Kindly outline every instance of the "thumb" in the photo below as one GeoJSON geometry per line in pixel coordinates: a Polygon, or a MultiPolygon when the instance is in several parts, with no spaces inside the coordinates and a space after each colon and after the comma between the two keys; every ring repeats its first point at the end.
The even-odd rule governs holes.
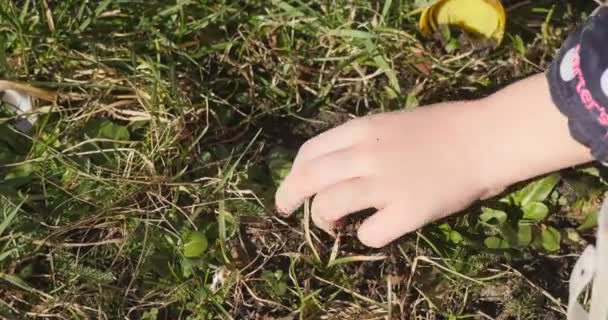
{"type": "Polygon", "coordinates": [[[400,205],[395,205],[384,208],[373,215],[365,220],[358,230],[358,237],[361,242],[368,247],[379,248],[383,247],[403,236],[414,231],[430,222],[433,215],[426,213],[422,213],[414,211],[409,211],[406,206],[400,205]]]}
{"type": "Polygon", "coordinates": [[[302,201],[295,202],[290,202],[290,198],[289,196],[288,189],[284,181],[279,187],[275,195],[275,204],[277,212],[281,215],[286,216],[290,216],[296,209],[302,205],[302,201]]]}

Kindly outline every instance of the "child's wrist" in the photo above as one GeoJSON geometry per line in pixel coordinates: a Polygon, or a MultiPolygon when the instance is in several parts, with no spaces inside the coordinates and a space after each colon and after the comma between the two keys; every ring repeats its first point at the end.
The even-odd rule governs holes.
{"type": "Polygon", "coordinates": [[[559,111],[552,102],[544,75],[536,75],[516,83],[484,99],[479,100],[473,104],[473,116],[479,124],[474,130],[478,146],[476,151],[481,159],[479,163],[484,189],[500,189],[517,182],[558,170],[592,161],[593,159],[588,149],[573,139],[570,134],[566,119],[559,111]]]}
{"type": "Polygon", "coordinates": [[[496,107],[490,98],[470,101],[461,101],[438,105],[436,111],[442,110],[435,121],[445,129],[443,134],[450,138],[437,141],[440,143],[445,143],[444,148],[449,148],[457,159],[447,160],[456,162],[455,168],[469,172],[469,184],[466,188],[474,188],[473,192],[479,194],[479,198],[488,198],[501,192],[508,185],[515,182],[517,174],[512,172],[516,171],[515,164],[496,151],[498,145],[503,145],[504,136],[500,131],[491,129],[500,117],[500,109],[496,107]]]}
{"type": "Polygon", "coordinates": [[[465,152],[469,161],[469,169],[478,189],[480,199],[485,199],[493,196],[501,192],[509,185],[517,181],[517,174],[509,173],[516,171],[513,162],[503,155],[494,151],[501,144],[502,136],[498,130],[491,130],[492,124],[498,120],[499,114],[493,105],[491,99],[480,99],[468,103],[462,107],[462,113],[468,119],[465,123],[466,133],[466,140],[465,152]]]}

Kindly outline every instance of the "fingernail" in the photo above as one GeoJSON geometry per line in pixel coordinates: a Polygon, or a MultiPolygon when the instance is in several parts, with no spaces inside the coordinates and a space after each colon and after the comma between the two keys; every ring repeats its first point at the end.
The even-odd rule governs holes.
{"type": "Polygon", "coordinates": [[[283,186],[280,186],[275,195],[275,201],[277,208],[280,212],[285,215],[289,214],[289,210],[287,209],[290,207],[285,205],[289,202],[287,202],[287,194],[283,186]]]}
{"type": "Polygon", "coordinates": [[[279,215],[283,217],[287,217],[289,216],[289,212],[286,210],[280,207],[276,206],[275,208],[275,212],[279,215]]]}
{"type": "Polygon", "coordinates": [[[323,220],[319,220],[316,224],[319,229],[332,236],[335,236],[334,229],[334,225],[331,223],[327,221],[323,220]]]}
{"type": "Polygon", "coordinates": [[[343,218],[336,220],[334,223],[335,228],[340,229],[346,226],[346,222],[347,222],[345,218],[343,218]]]}

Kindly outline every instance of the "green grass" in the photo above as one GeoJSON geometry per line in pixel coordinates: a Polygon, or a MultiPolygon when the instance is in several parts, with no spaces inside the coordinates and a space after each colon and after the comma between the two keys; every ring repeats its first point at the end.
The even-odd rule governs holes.
{"type": "Polygon", "coordinates": [[[273,319],[402,319],[555,319],[563,316],[567,292],[564,282],[582,246],[593,239],[593,218],[600,194],[606,190],[605,171],[593,167],[571,170],[514,188],[514,193],[470,209],[468,213],[428,227],[382,250],[366,249],[348,234],[335,241],[311,226],[303,211],[287,221],[273,215],[273,194],[299,145],[308,138],[351,117],[385,111],[412,109],[434,102],[481,97],[520,78],[544,70],[569,30],[592,10],[592,6],[549,1],[510,1],[508,36],[497,50],[471,51],[465,47],[447,53],[438,42],[419,36],[414,1],[333,0],[329,1],[115,0],[92,1],[8,0],[0,3],[0,79],[27,83],[60,94],[56,104],[39,101],[37,126],[27,135],[14,129],[10,110],[3,106],[0,121],[0,317],[15,319],[273,319]]]}

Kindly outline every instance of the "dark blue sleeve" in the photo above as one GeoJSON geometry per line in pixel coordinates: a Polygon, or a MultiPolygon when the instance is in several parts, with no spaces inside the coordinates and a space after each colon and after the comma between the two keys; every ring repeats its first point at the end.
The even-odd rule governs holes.
{"type": "Polygon", "coordinates": [[[569,128],[573,138],[589,148],[595,159],[604,162],[608,162],[608,7],[602,7],[581,26],[568,37],[546,73],[552,98],[557,107],[568,119],[569,128]]]}

